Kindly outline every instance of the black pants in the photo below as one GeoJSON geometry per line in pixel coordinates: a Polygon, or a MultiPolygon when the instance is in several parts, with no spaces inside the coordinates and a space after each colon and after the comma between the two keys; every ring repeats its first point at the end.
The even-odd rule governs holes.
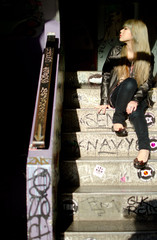
{"type": "Polygon", "coordinates": [[[147,108],[147,101],[145,100],[141,101],[138,105],[137,110],[128,115],[127,116],[126,109],[127,105],[133,98],[133,97],[137,90],[137,83],[135,79],[131,78],[128,78],[125,80],[118,86],[116,88],[113,92],[111,98],[112,105],[115,107],[115,112],[113,118],[113,123],[120,123],[124,125],[126,119],[129,117],[130,122],[132,123],[135,129],[137,135],[139,146],[139,150],[142,149],[146,149],[150,150],[150,142],[148,134],[148,127],[144,115],[147,108]]]}

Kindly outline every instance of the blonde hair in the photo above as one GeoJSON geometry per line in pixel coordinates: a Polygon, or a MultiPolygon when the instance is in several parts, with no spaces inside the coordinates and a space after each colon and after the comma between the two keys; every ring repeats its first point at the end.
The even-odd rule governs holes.
{"type": "MultiPolygon", "coordinates": [[[[148,36],[148,31],[146,25],[140,20],[130,19],[132,20],[128,20],[124,23],[123,27],[128,27],[131,31],[133,37],[133,41],[134,61],[134,75],[138,85],[139,86],[145,82],[148,79],[149,75],[151,58],[151,54],[148,36]]],[[[126,59],[125,63],[121,65],[116,67],[116,70],[118,74],[118,80],[123,79],[129,77],[129,68],[127,62],[127,52],[126,45],[124,45],[122,49],[121,56],[122,59],[126,59]]]]}

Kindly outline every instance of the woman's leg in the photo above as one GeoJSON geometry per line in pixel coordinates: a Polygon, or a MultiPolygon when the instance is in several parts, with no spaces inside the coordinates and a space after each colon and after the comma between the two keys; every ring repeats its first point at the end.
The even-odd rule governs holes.
{"type": "Polygon", "coordinates": [[[139,150],[145,150],[143,149],[150,151],[150,143],[148,131],[148,127],[146,122],[144,114],[147,107],[147,103],[146,100],[144,100],[138,105],[137,110],[133,112],[129,115],[129,119],[130,121],[133,125],[135,129],[135,131],[137,135],[139,147],[139,150]]]}
{"type": "Polygon", "coordinates": [[[137,135],[139,147],[139,150],[137,158],[134,159],[134,167],[138,169],[141,169],[145,167],[147,163],[149,157],[150,149],[150,143],[148,131],[148,127],[145,118],[144,113],[147,107],[147,104],[145,100],[138,105],[137,110],[131,113],[129,117],[130,120],[133,124],[137,135]]]}
{"type": "Polygon", "coordinates": [[[115,108],[115,112],[113,118],[113,123],[119,123],[123,125],[124,125],[126,118],[126,109],[127,105],[132,99],[134,95],[137,90],[137,83],[135,79],[131,78],[128,78],[122,82],[114,91],[111,98],[112,103],[115,108]]]}

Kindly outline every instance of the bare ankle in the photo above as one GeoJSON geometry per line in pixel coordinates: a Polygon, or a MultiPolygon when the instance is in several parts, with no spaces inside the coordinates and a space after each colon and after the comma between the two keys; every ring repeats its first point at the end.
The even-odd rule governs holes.
{"type": "Polygon", "coordinates": [[[139,149],[138,157],[137,157],[139,161],[147,162],[146,161],[148,160],[150,151],[147,149],[141,149],[140,151],[139,149]]]}
{"type": "Polygon", "coordinates": [[[113,123],[113,127],[115,131],[119,131],[120,129],[124,129],[123,125],[119,123],[115,123],[114,125],[113,123]]]}

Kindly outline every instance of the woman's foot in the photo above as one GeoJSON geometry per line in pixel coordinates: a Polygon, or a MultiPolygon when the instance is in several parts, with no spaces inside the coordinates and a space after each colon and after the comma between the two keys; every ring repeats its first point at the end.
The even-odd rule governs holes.
{"type": "Polygon", "coordinates": [[[124,126],[123,125],[119,123],[115,123],[114,125],[113,123],[113,127],[114,131],[119,131],[120,129],[124,129],[124,126]]]}
{"type": "Polygon", "coordinates": [[[112,128],[112,129],[116,134],[116,135],[120,137],[124,137],[128,135],[127,131],[126,130],[123,125],[119,123],[115,123],[112,128]]]}
{"type": "Polygon", "coordinates": [[[145,149],[141,149],[138,154],[137,158],[135,159],[134,160],[134,167],[138,169],[140,169],[144,168],[147,164],[149,158],[149,154],[150,154],[149,150],[145,149]]]}

